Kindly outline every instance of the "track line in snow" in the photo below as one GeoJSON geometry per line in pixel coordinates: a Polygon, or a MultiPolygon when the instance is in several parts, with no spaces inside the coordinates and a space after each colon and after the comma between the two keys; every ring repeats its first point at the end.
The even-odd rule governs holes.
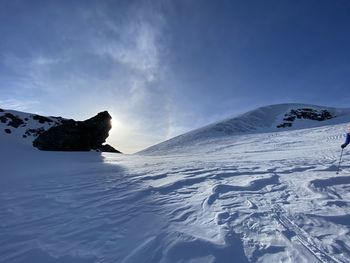
{"type": "Polygon", "coordinates": [[[286,212],[279,204],[275,204],[272,209],[275,218],[278,222],[284,226],[287,231],[284,235],[293,242],[296,238],[315,258],[321,262],[326,263],[334,262],[339,263],[339,261],[332,256],[325,252],[320,246],[319,242],[296,224],[293,220],[293,217],[286,212]]]}

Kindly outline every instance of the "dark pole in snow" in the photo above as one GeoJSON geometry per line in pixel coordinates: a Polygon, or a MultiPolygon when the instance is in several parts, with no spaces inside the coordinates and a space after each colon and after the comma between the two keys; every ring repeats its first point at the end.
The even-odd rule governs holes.
{"type": "Polygon", "coordinates": [[[339,174],[339,171],[342,158],[343,152],[344,149],[342,147],[342,149],[339,162],[338,167],[336,174],[339,174]]]}

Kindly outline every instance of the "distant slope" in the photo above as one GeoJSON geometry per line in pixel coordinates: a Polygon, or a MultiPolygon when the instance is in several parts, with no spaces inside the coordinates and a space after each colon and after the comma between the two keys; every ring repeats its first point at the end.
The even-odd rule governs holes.
{"type": "Polygon", "coordinates": [[[317,127],[322,126],[350,122],[350,108],[335,108],[322,106],[303,104],[296,104],[280,104],[261,107],[238,116],[214,123],[209,125],[189,132],[148,148],[140,152],[142,154],[149,154],[166,151],[173,148],[177,148],[189,145],[193,145],[202,141],[233,135],[252,133],[274,132],[317,127]]]}

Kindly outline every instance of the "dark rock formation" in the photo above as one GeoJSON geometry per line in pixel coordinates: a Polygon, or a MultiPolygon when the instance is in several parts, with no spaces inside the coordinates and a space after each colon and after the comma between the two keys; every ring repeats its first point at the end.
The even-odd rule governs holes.
{"type": "Polygon", "coordinates": [[[108,144],[103,145],[111,128],[111,117],[107,111],[101,112],[94,117],[84,121],[77,121],[70,119],[65,119],[61,117],[55,117],[51,116],[47,117],[34,114],[22,113],[21,117],[15,113],[11,113],[4,110],[0,109],[0,124],[2,125],[4,133],[11,134],[14,130],[13,128],[17,129],[16,135],[20,136],[24,139],[33,141],[33,146],[41,150],[64,151],[86,151],[93,150],[105,152],[121,153],[108,144]]]}
{"type": "Polygon", "coordinates": [[[288,113],[285,114],[283,119],[285,122],[276,126],[278,128],[280,128],[291,127],[293,122],[297,119],[306,119],[318,121],[324,121],[335,117],[337,117],[332,115],[329,111],[325,110],[317,110],[309,108],[303,108],[294,110],[292,110],[288,113]]]}
{"type": "Polygon", "coordinates": [[[0,116],[0,120],[2,123],[6,123],[8,120],[8,122],[7,126],[10,126],[14,128],[18,128],[20,125],[24,124],[24,121],[20,118],[19,117],[14,115],[10,113],[5,113],[4,115],[0,116]]]}
{"type": "Polygon", "coordinates": [[[33,146],[41,150],[64,151],[86,151],[99,149],[105,141],[108,136],[108,133],[111,128],[111,117],[107,111],[105,111],[98,114],[94,117],[84,121],[62,120],[62,124],[52,127],[38,136],[33,142],[33,146]]]}
{"type": "Polygon", "coordinates": [[[122,153],[121,152],[115,149],[115,148],[108,144],[103,144],[105,145],[101,145],[98,149],[99,151],[104,152],[118,153],[122,153]]]}
{"type": "Polygon", "coordinates": [[[279,125],[277,125],[277,128],[281,128],[292,127],[292,123],[283,123],[279,125]]]}
{"type": "Polygon", "coordinates": [[[32,117],[33,119],[38,121],[39,123],[44,124],[46,122],[50,123],[54,121],[46,117],[38,115],[32,115],[32,117]]]}
{"type": "Polygon", "coordinates": [[[330,119],[333,117],[331,113],[330,112],[326,110],[322,110],[318,111],[314,109],[306,108],[301,108],[303,109],[291,110],[290,113],[286,114],[284,120],[292,119],[293,121],[295,118],[302,119],[307,119],[319,121],[323,121],[329,119],[330,119]]]}
{"type": "Polygon", "coordinates": [[[43,133],[45,130],[42,126],[41,128],[33,129],[28,129],[26,130],[24,135],[25,135],[27,136],[23,138],[26,138],[28,136],[34,136],[36,137],[43,133]]]}

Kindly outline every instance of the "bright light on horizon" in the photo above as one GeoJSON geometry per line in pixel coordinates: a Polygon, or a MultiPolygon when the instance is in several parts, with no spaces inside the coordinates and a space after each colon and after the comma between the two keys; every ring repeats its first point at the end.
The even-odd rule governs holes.
{"type": "Polygon", "coordinates": [[[134,144],[136,143],[137,139],[135,139],[136,135],[135,133],[136,128],[125,122],[125,119],[123,122],[121,117],[114,113],[109,113],[112,117],[111,122],[112,127],[110,131],[109,130],[109,135],[107,139],[107,143],[111,144],[113,147],[122,152],[127,154],[134,153],[142,149],[140,146],[134,144]]]}

